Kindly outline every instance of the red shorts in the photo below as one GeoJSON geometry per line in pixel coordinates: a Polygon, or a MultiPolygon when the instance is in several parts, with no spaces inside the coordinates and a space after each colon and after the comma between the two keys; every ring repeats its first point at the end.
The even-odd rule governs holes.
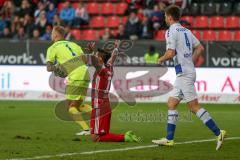
{"type": "MultiPolygon", "coordinates": [[[[108,134],[110,129],[111,114],[111,110],[109,101],[100,101],[102,102],[98,102],[98,108],[94,108],[93,108],[91,116],[90,129],[91,127],[91,134],[98,134],[96,135],[108,134]]],[[[94,107],[94,105],[92,106],[94,107]]]]}

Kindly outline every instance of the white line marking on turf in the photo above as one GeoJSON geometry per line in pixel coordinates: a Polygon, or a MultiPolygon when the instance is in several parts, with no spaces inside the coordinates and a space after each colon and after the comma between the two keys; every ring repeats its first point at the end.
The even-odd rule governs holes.
{"type": "MultiPolygon", "coordinates": [[[[88,155],[100,153],[105,153],[121,151],[135,150],[139,149],[150,148],[158,147],[158,145],[148,145],[144,146],[136,146],[132,147],[120,148],[105,150],[101,150],[91,151],[81,152],[65,153],[53,155],[48,155],[38,156],[27,158],[21,158],[5,159],[6,160],[31,160],[46,159],[60,157],[64,157],[78,155],[88,155]]],[[[175,143],[176,145],[187,144],[199,143],[215,141],[217,139],[207,139],[203,140],[197,140],[191,141],[179,142],[175,143]]],[[[228,137],[230,138],[225,138],[225,140],[235,140],[240,139],[240,137],[228,137]]]]}

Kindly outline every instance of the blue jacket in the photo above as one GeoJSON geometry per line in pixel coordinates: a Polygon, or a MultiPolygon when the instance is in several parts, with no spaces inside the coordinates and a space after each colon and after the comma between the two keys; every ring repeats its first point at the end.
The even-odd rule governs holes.
{"type": "Polygon", "coordinates": [[[50,11],[51,10],[49,10],[46,15],[47,19],[47,22],[50,24],[54,23],[53,22],[53,18],[56,13],[56,9],[54,9],[50,11]]]}
{"type": "Polygon", "coordinates": [[[72,21],[74,19],[75,15],[75,10],[72,8],[65,8],[67,9],[63,9],[60,13],[60,18],[65,21],[72,21]]]}

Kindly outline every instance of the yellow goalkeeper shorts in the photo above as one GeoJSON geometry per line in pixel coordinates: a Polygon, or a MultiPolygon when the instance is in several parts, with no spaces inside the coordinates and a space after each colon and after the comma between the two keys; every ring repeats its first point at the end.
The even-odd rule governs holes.
{"type": "Polygon", "coordinates": [[[84,100],[87,94],[87,92],[89,85],[89,81],[79,80],[68,80],[65,91],[65,98],[68,100],[84,100]]]}

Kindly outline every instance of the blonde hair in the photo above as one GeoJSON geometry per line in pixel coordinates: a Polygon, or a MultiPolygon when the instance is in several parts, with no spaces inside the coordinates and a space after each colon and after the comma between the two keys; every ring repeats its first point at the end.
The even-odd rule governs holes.
{"type": "Polygon", "coordinates": [[[53,30],[57,32],[58,33],[63,37],[65,36],[65,31],[64,27],[60,26],[54,26],[53,30]]]}

